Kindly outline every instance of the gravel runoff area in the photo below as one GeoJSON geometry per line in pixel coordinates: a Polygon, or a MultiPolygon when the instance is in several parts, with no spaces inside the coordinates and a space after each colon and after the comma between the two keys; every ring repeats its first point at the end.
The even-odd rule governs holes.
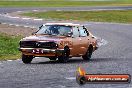
{"type": "Polygon", "coordinates": [[[8,35],[15,36],[24,36],[22,37],[28,36],[32,34],[32,32],[36,31],[36,29],[31,28],[27,27],[17,26],[5,24],[0,24],[0,33],[4,33],[8,35]]]}

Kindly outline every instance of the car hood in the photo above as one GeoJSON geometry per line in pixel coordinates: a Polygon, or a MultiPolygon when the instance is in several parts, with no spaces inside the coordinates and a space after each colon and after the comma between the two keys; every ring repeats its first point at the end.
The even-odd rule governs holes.
{"type": "Polygon", "coordinates": [[[22,41],[60,41],[64,39],[65,38],[67,37],[63,36],[57,36],[43,35],[34,35],[32,36],[26,37],[21,40],[22,41]]]}

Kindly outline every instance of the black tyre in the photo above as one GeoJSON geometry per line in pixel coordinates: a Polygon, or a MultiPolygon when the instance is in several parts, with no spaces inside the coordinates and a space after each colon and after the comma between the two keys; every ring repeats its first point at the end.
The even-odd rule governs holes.
{"type": "Polygon", "coordinates": [[[93,48],[94,47],[90,46],[87,51],[85,55],[82,56],[83,60],[90,60],[93,52],[93,48]]]}
{"type": "Polygon", "coordinates": [[[58,61],[64,63],[68,62],[69,60],[70,50],[67,46],[66,48],[65,46],[64,51],[61,56],[58,57],[58,61]]]}
{"type": "Polygon", "coordinates": [[[49,57],[50,60],[56,60],[58,58],[54,57],[49,57]]]}
{"type": "Polygon", "coordinates": [[[22,54],[22,59],[23,63],[27,64],[31,63],[31,62],[33,58],[33,56],[26,55],[22,54]]]}

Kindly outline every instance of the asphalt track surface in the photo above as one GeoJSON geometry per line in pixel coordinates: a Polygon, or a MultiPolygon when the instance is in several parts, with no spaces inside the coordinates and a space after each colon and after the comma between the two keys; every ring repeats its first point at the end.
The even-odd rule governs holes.
{"type": "MultiPolygon", "coordinates": [[[[50,61],[46,58],[34,58],[31,64],[23,64],[21,60],[9,61],[1,61],[0,64],[0,88],[132,88],[132,84],[88,84],[81,86],[76,83],[75,77],[75,73],[78,66],[82,66],[88,73],[93,74],[101,73],[104,74],[108,74],[112,73],[119,74],[123,73],[132,75],[132,46],[132,25],[130,24],[107,23],[95,22],[79,22],[82,24],[86,25],[93,34],[97,36],[103,40],[102,44],[98,50],[94,52],[94,53],[91,60],[89,61],[83,61],[81,57],[77,57],[73,58],[67,63],[62,63],[51,61],[50,61]]],[[[0,17],[0,22],[3,23],[26,25],[31,26],[37,27],[39,25],[45,22],[46,21],[32,20],[27,20],[22,19],[12,18],[9,19],[6,15],[4,18],[2,14],[0,17]]],[[[10,12],[19,11],[22,9],[20,8],[13,8],[11,11],[10,8],[0,8],[1,14],[10,12]],[[2,11],[4,9],[3,13],[2,11]]],[[[32,10],[27,8],[26,8],[26,10],[32,10]]],[[[92,8],[90,7],[85,7],[88,8],[92,8]]]]}

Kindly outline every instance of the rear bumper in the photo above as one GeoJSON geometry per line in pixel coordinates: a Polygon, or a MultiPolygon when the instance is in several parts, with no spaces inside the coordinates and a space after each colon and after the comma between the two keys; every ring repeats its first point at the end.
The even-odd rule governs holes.
{"type": "Polygon", "coordinates": [[[97,50],[98,48],[97,44],[96,46],[93,46],[93,51],[97,50]]]}
{"type": "Polygon", "coordinates": [[[38,48],[18,48],[20,52],[21,50],[21,52],[26,55],[39,56],[58,56],[62,55],[62,54],[64,51],[64,49],[52,49],[38,48]]]}

